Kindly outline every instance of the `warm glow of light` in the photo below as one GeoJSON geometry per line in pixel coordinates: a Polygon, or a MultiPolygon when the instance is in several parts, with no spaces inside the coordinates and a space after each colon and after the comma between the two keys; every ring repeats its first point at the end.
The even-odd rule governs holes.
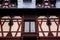
{"type": "Polygon", "coordinates": [[[39,36],[43,36],[42,32],[39,32],[39,36]]]}
{"type": "MultiPolygon", "coordinates": [[[[11,31],[17,31],[17,30],[19,26],[18,26],[17,20],[15,20],[15,19],[18,19],[18,21],[22,21],[22,19],[21,19],[22,17],[19,16],[15,16],[13,18],[15,18],[15,19],[13,19],[13,25],[11,29],[11,31]],[[15,23],[14,21],[16,21],[15,23]]],[[[4,37],[6,37],[9,31],[9,29],[10,27],[9,27],[8,23],[9,23],[9,20],[6,20],[7,22],[4,23],[4,25],[2,27],[3,28],[3,31],[8,31],[8,32],[5,32],[3,33],[4,37]]],[[[4,16],[4,17],[2,17],[2,19],[7,19],[10,18],[10,16],[4,16]]],[[[11,32],[12,33],[12,37],[14,37],[15,36],[16,32],[11,32]]],[[[21,27],[22,25],[20,25],[21,24],[21,22],[19,22],[20,27],[18,31],[21,31],[21,27]]],[[[17,37],[20,37],[21,36],[21,33],[20,32],[17,34],[17,37]]],[[[4,21],[5,21],[5,20],[0,20],[3,21],[3,22],[1,22],[3,24],[4,21]]],[[[0,25],[0,31],[1,31],[1,25],[0,25]]],[[[2,34],[0,33],[0,36],[2,36],[2,34]]]]}
{"type": "MultiPolygon", "coordinates": [[[[44,32],[45,36],[48,36],[48,32],[49,32],[49,27],[46,25],[46,21],[48,21],[46,19],[43,20],[41,27],[43,31],[48,31],[48,32],[44,32]]],[[[56,23],[58,24],[58,22],[55,23],[53,19],[50,20],[54,22],[51,22],[51,25],[50,28],[51,28],[51,31],[57,31],[57,26],[56,23]]],[[[11,31],[17,31],[18,28],[19,27],[17,22],[17,20],[13,20],[13,21],[16,21],[16,22],[13,22],[14,23],[11,29],[11,31]]],[[[9,25],[8,24],[9,22],[5,22],[4,25],[2,27],[3,28],[3,31],[9,31],[9,25]]],[[[40,24],[42,23],[40,22],[41,21],[40,18],[48,18],[44,16],[39,16],[37,21],[39,22],[38,24],[38,30],[41,31],[41,29],[40,29],[40,24]]],[[[16,18],[19,19],[19,21],[22,21],[22,19],[21,19],[22,17],[19,16],[15,16],[13,18],[16,18]],[[20,18],[20,19],[19,18],[20,18]]],[[[4,17],[2,17],[2,19],[7,19],[7,18],[10,18],[9,16],[4,16],[4,17]]],[[[21,36],[21,33],[19,32],[19,33],[17,33],[17,35],[16,35],[17,37],[20,37],[21,36]]],[[[59,18],[55,16],[51,16],[49,18],[59,18]]],[[[39,36],[43,36],[42,32],[39,32],[39,36]]],[[[15,33],[12,32],[12,35],[13,37],[15,36],[16,32],[15,33]]],[[[56,32],[52,32],[54,36],[56,36],[56,32]]],[[[21,31],[21,27],[22,27],[22,25],[20,25],[19,31],[21,31]]],[[[8,34],[8,32],[7,33],[3,33],[4,34],[4,37],[8,34]]],[[[55,21],[58,21],[58,19],[55,19],[55,21]]],[[[1,25],[0,25],[0,31],[1,31],[1,25]]],[[[59,25],[59,31],[60,31],[60,25],[59,25]]],[[[60,36],[60,33],[58,33],[58,36],[60,36]]],[[[0,33],[0,36],[2,36],[2,34],[0,33]]],[[[4,20],[1,20],[1,21],[4,21],[4,20]]],[[[9,21],[9,20],[6,20],[6,21],[9,21]]],[[[21,24],[21,22],[18,23],[21,24]]],[[[3,22],[2,23],[3,24],[3,22]]]]}
{"type": "MultiPolygon", "coordinates": [[[[43,22],[48,20],[46,19],[43,20],[41,27],[43,31],[48,31],[48,32],[44,32],[45,36],[48,36],[49,29],[49,28],[46,24],[46,22],[43,22]]],[[[54,21],[54,19],[50,19],[52,21],[54,22],[52,22],[51,23],[51,27],[50,25],[51,31],[57,31],[57,26],[56,23],[59,24],[57,23],[59,22],[57,22],[55,23],[54,21]]],[[[39,24],[40,24],[41,24],[41,22],[40,18],[48,18],[44,16],[39,16],[38,19],[39,24]]],[[[52,32],[52,33],[54,36],[55,37],[57,32],[52,32]]],[[[51,18],[57,18],[59,17],[53,16],[48,17],[51,18]]],[[[43,34],[39,32],[39,36],[43,36],[43,34]]],[[[38,24],[38,28],[40,32],[41,31],[40,27],[38,24]]],[[[58,19],[55,19],[55,22],[56,21],[58,21],[58,19]]],[[[60,25],[59,27],[59,32],[60,30],[60,25]]],[[[58,34],[59,36],[59,33],[58,34]]]]}
{"type": "Polygon", "coordinates": [[[5,19],[10,18],[10,16],[9,16],[3,16],[2,19],[6,18],[5,19]]]}
{"type": "Polygon", "coordinates": [[[43,22],[41,28],[42,26],[43,31],[49,31],[48,26],[47,27],[46,22],[43,22]]]}
{"type": "Polygon", "coordinates": [[[4,37],[6,37],[8,33],[3,33],[4,35],[4,37]]]}
{"type": "Polygon", "coordinates": [[[20,37],[21,35],[21,33],[17,33],[17,35],[15,36],[20,37]]]}
{"type": "Polygon", "coordinates": [[[18,18],[18,19],[23,17],[17,16],[12,17],[14,18],[18,18]]]}
{"type": "Polygon", "coordinates": [[[38,27],[39,31],[41,31],[39,24],[38,27]]]}
{"type": "Polygon", "coordinates": [[[17,32],[13,33],[12,34],[13,38],[14,37],[16,33],[17,32]]]}
{"type": "Polygon", "coordinates": [[[51,29],[51,31],[57,31],[57,26],[55,22],[52,22],[51,29]]]}
{"type": "MultiPolygon", "coordinates": [[[[9,29],[8,22],[5,22],[4,26],[3,24],[3,31],[9,31],[9,29]]],[[[18,27],[17,21],[16,23],[15,21],[13,27],[12,25],[11,31],[17,31],[18,27]]],[[[13,33],[12,34],[13,38],[14,37],[16,33],[17,32],[13,33]]],[[[8,33],[4,33],[4,36],[8,35],[6,34],[8,33]]],[[[20,26],[19,31],[21,31],[21,27],[20,26]]],[[[21,35],[19,34],[18,32],[17,36],[21,35]]]]}
{"type": "Polygon", "coordinates": [[[47,18],[44,16],[40,16],[37,18],[47,18]]]}
{"type": "Polygon", "coordinates": [[[53,16],[48,17],[51,18],[57,18],[59,17],[53,16]]]}
{"type": "Polygon", "coordinates": [[[0,38],[2,35],[2,33],[0,33],[0,38]]]}
{"type": "Polygon", "coordinates": [[[58,36],[60,36],[60,32],[59,31],[58,36]]]}
{"type": "Polygon", "coordinates": [[[17,22],[14,22],[14,24],[11,29],[11,31],[17,31],[18,27],[18,26],[17,22]]]}
{"type": "Polygon", "coordinates": [[[48,36],[48,32],[46,32],[44,33],[46,37],[48,36]]]}
{"type": "Polygon", "coordinates": [[[52,32],[53,35],[56,36],[56,32],[52,32]]]}
{"type": "Polygon", "coordinates": [[[60,30],[60,24],[59,26],[59,32],[60,30]]]}
{"type": "Polygon", "coordinates": [[[20,26],[19,31],[21,31],[21,27],[23,26],[20,26]]]}
{"type": "Polygon", "coordinates": [[[5,22],[3,26],[3,31],[9,31],[9,27],[8,22],[5,22]]]}

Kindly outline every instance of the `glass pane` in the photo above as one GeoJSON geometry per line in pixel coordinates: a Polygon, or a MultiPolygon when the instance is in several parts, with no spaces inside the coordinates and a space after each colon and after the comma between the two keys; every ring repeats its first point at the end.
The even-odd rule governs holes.
{"type": "Polygon", "coordinates": [[[49,31],[49,29],[47,25],[46,26],[46,22],[42,22],[42,23],[41,27],[43,31],[49,31]]]}
{"type": "Polygon", "coordinates": [[[25,32],[29,32],[29,22],[25,22],[25,32]]]}
{"type": "Polygon", "coordinates": [[[11,31],[17,31],[18,27],[18,26],[17,22],[13,22],[13,27],[12,25],[11,31]]]}
{"type": "Polygon", "coordinates": [[[21,35],[21,33],[17,33],[16,37],[20,37],[21,35]]]}
{"type": "Polygon", "coordinates": [[[2,37],[2,33],[0,33],[0,37],[2,37]]]}
{"type": "Polygon", "coordinates": [[[43,36],[42,32],[39,32],[39,36],[42,37],[43,37],[43,36]]]}
{"type": "Polygon", "coordinates": [[[48,32],[44,32],[44,34],[47,38],[48,35],[48,32]]]}
{"type": "Polygon", "coordinates": [[[16,32],[11,34],[13,35],[11,36],[15,37],[16,32]]]}
{"type": "Polygon", "coordinates": [[[3,31],[9,31],[9,27],[8,23],[10,22],[5,22],[3,26],[1,27],[3,27],[3,31]]]}
{"type": "Polygon", "coordinates": [[[52,32],[52,33],[54,36],[55,38],[56,36],[56,32],[52,32]]]}
{"type": "Polygon", "coordinates": [[[35,32],[35,22],[31,22],[31,32],[35,32]]]}
{"type": "Polygon", "coordinates": [[[52,23],[50,27],[51,29],[51,31],[57,31],[57,26],[55,22],[50,22],[52,23]]]}
{"type": "Polygon", "coordinates": [[[58,37],[60,37],[60,32],[58,32],[58,37]]]}
{"type": "Polygon", "coordinates": [[[4,35],[4,37],[6,37],[8,33],[3,33],[4,35]]]}

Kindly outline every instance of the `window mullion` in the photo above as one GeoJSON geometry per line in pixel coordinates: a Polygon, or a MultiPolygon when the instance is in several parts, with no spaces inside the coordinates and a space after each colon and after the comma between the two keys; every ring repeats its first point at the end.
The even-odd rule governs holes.
{"type": "Polygon", "coordinates": [[[31,22],[29,22],[29,32],[31,32],[31,26],[30,28],[31,22]]]}

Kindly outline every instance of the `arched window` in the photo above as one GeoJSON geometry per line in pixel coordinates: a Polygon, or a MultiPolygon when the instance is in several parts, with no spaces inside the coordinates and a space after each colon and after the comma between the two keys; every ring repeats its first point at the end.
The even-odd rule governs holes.
{"type": "Polygon", "coordinates": [[[49,22],[48,26],[47,23],[47,17],[45,16],[39,16],[38,19],[38,23],[39,35],[41,37],[57,37],[55,36],[59,37],[60,35],[60,31],[59,33],[60,29],[59,18],[59,17],[54,16],[50,16],[49,19],[48,24],[49,22]],[[50,22],[52,23],[50,24],[49,21],[50,22]]]}
{"type": "Polygon", "coordinates": [[[12,17],[12,20],[10,16],[3,16],[2,18],[1,16],[0,23],[1,23],[0,26],[0,37],[3,37],[1,36],[6,37],[12,37],[10,36],[15,37],[21,37],[21,33],[22,21],[23,20],[22,17],[18,16],[16,16],[12,17]],[[13,26],[12,24],[13,22],[13,26]],[[10,23],[10,24],[9,25],[9,23],[10,23]],[[11,25],[11,26],[10,27],[10,25],[11,25]]]}

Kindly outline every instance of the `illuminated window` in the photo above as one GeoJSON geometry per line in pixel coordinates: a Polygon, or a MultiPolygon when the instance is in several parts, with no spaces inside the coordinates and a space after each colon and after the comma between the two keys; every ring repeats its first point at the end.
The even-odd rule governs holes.
{"type": "Polygon", "coordinates": [[[1,19],[1,22],[3,24],[3,26],[0,25],[0,37],[2,37],[1,27],[2,27],[2,31],[3,31],[3,36],[6,37],[9,34],[8,32],[10,31],[11,32],[12,37],[20,37],[21,36],[21,27],[22,25],[21,22],[22,22],[22,19],[21,19],[22,17],[19,16],[15,16],[13,17],[13,25],[11,26],[11,31],[9,29],[10,29],[10,26],[8,24],[10,20],[9,19],[11,19],[11,17],[10,16],[3,16],[3,17],[1,17],[2,19],[1,19]],[[5,19],[7,19],[5,20],[5,19]],[[18,24],[20,24],[18,25],[18,24]],[[2,20],[3,19],[3,20],[2,20]],[[17,20],[18,19],[18,20],[17,20]],[[20,26],[19,26],[20,25],[20,26]],[[17,32],[17,33],[16,33],[17,32]]]}
{"type": "MultiPolygon", "coordinates": [[[[47,17],[45,16],[39,16],[38,19],[38,23],[39,35],[41,37],[45,37],[43,36],[48,37],[50,36],[48,36],[49,32],[49,26],[45,23],[47,23],[47,17]]],[[[58,17],[54,16],[50,16],[49,19],[50,17],[51,24],[50,28],[51,32],[53,35],[53,37],[60,36],[60,34],[59,36],[60,32],[57,33],[57,28],[59,32],[60,30],[60,25],[58,26],[57,26],[59,21],[58,17]],[[58,27],[59,27],[59,28],[58,29],[58,27]],[[56,35],[57,34],[59,35],[56,35]]]]}
{"type": "Polygon", "coordinates": [[[35,22],[31,22],[31,32],[35,32],[35,22]]]}
{"type": "Polygon", "coordinates": [[[25,21],[25,29],[24,27],[25,30],[23,31],[28,32],[35,32],[35,22],[33,21],[25,21]]]}
{"type": "Polygon", "coordinates": [[[29,22],[25,22],[25,32],[29,32],[29,22]]]}

